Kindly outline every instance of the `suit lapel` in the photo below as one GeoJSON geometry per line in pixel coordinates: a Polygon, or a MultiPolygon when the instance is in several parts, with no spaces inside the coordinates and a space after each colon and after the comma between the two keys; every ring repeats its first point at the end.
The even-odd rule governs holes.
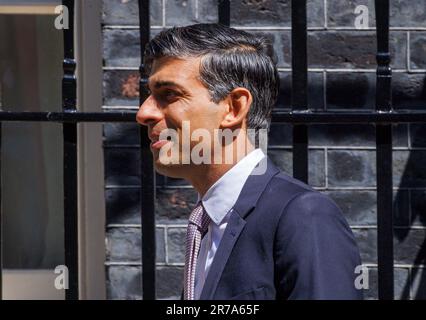
{"type": "Polygon", "coordinates": [[[228,224],[227,228],[226,228],[218,249],[216,253],[200,297],[201,300],[208,300],[212,299],[213,294],[215,291],[219,280],[231,252],[233,248],[238,237],[246,224],[245,220],[240,217],[235,211],[232,211],[228,224]]]}
{"type": "Polygon", "coordinates": [[[216,289],[226,264],[238,238],[246,224],[245,219],[255,206],[260,196],[273,176],[280,172],[268,157],[264,157],[258,165],[267,165],[265,173],[261,175],[250,175],[247,180],[233,208],[231,209],[229,221],[219,245],[208,274],[200,297],[201,300],[209,300],[213,299],[216,289]]]}

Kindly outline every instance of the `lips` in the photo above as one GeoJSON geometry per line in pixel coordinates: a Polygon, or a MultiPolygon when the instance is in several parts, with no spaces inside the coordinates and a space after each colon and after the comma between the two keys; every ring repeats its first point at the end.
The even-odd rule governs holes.
{"type": "Polygon", "coordinates": [[[152,141],[150,145],[151,148],[155,149],[159,149],[164,145],[170,141],[168,140],[158,140],[156,141],[152,141]]]}
{"type": "Polygon", "coordinates": [[[148,136],[151,141],[150,147],[153,149],[159,149],[164,145],[169,142],[171,142],[169,138],[169,137],[166,139],[160,139],[159,140],[161,131],[156,130],[152,130],[149,134],[148,132],[148,136]]]}

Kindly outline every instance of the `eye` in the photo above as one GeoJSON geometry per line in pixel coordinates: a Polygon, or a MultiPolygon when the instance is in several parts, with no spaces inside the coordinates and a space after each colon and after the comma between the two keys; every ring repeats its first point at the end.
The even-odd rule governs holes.
{"type": "Polygon", "coordinates": [[[163,90],[158,93],[158,98],[169,103],[173,102],[178,98],[179,94],[173,90],[167,89],[163,90]]]}
{"type": "Polygon", "coordinates": [[[166,90],[164,93],[164,96],[167,98],[171,98],[176,96],[176,93],[174,91],[170,90],[166,90]]]}

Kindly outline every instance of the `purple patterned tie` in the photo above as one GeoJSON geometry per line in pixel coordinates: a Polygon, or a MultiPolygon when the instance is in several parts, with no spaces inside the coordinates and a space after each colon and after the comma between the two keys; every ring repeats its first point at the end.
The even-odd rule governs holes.
{"type": "Polygon", "coordinates": [[[184,267],[184,300],[194,300],[194,295],[195,277],[198,254],[200,248],[201,240],[205,233],[207,232],[208,226],[211,220],[204,210],[200,201],[199,203],[193,210],[190,215],[187,229],[186,240],[185,269],[184,267]]]}

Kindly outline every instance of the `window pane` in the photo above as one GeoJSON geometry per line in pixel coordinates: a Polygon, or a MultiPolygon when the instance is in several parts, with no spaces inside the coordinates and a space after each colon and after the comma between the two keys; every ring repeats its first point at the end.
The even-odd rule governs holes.
{"type": "MultiPolygon", "coordinates": [[[[2,151],[1,155],[3,224],[3,246],[4,268],[23,269],[51,269],[64,262],[63,217],[63,164],[62,125],[54,123],[2,122],[2,151]]],[[[62,30],[57,30],[54,26],[55,16],[43,15],[0,15],[0,89],[0,105],[4,111],[61,111],[61,91],[63,46],[62,30]]]]}
{"type": "Polygon", "coordinates": [[[0,5],[39,5],[48,4],[52,5],[54,4],[59,5],[63,2],[59,0],[0,0],[0,5]]]}
{"type": "Polygon", "coordinates": [[[10,122],[2,124],[2,160],[1,164],[2,176],[3,237],[3,245],[4,267],[24,269],[53,268],[64,262],[63,255],[64,251],[63,230],[63,184],[62,153],[63,149],[62,138],[62,125],[53,123],[37,123],[10,122]]]}
{"type": "Polygon", "coordinates": [[[63,48],[63,30],[57,30],[54,25],[55,16],[43,15],[0,15],[0,62],[0,83],[2,95],[1,100],[2,109],[9,111],[61,111],[61,91],[63,48]]]}
{"type": "Polygon", "coordinates": [[[33,14],[44,15],[48,14],[51,15],[55,15],[55,7],[62,4],[62,1],[52,0],[0,0],[0,14],[33,14]]]}

